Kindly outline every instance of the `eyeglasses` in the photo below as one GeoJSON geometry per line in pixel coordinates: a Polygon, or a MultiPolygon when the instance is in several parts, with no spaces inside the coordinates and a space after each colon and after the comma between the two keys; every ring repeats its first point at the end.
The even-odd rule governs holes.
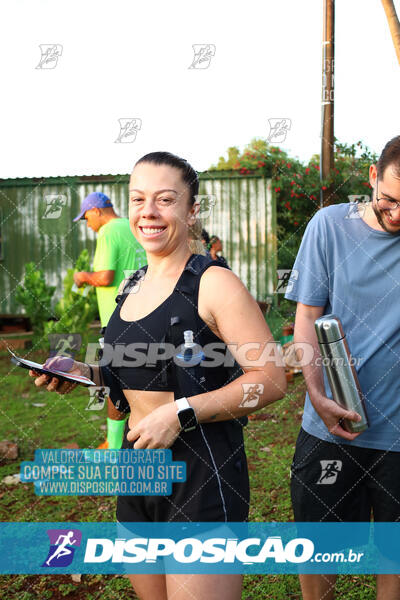
{"type": "Polygon", "coordinates": [[[391,211],[396,209],[400,207],[400,202],[398,202],[394,200],[386,198],[378,198],[378,180],[376,180],[376,200],[381,210],[387,211],[391,211]]]}

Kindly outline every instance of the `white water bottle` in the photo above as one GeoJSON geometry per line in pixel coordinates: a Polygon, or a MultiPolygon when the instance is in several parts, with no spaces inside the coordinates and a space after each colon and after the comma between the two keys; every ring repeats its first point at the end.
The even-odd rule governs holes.
{"type": "Polygon", "coordinates": [[[184,343],[179,347],[177,352],[175,356],[175,361],[177,365],[184,367],[191,367],[200,364],[205,357],[201,347],[199,344],[194,343],[193,338],[193,330],[185,330],[184,333],[184,343]]]}

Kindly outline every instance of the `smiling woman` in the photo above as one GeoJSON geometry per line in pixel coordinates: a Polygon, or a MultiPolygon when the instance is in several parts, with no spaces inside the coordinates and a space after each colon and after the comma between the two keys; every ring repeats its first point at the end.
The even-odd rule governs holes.
{"type": "MultiPolygon", "coordinates": [[[[130,180],[130,186],[129,217],[132,231],[146,251],[146,241],[155,240],[170,247],[175,245],[174,240],[187,240],[189,226],[195,223],[199,206],[196,202],[199,186],[197,174],[188,162],[167,152],[157,152],[142,157],[136,164],[130,180]],[[150,180],[153,184],[152,189],[147,189],[150,180]]],[[[154,252],[154,244],[149,249],[154,252]]]]}
{"type": "MultiPolygon", "coordinates": [[[[282,397],[286,389],[286,380],[272,336],[257,303],[236,275],[209,257],[191,253],[188,233],[196,222],[198,210],[198,176],[187,161],[166,152],[156,152],[145,156],[136,163],[130,179],[129,221],[132,232],[146,252],[147,265],[120,286],[116,309],[109,320],[104,337],[105,347],[112,349],[112,360],[100,367],[92,365],[95,381],[110,387],[110,398],[119,411],[131,413],[125,429],[123,448],[144,449],[171,448],[173,460],[186,462],[186,481],[174,484],[170,496],[119,496],[117,504],[117,518],[120,523],[139,522],[212,522],[247,521],[249,506],[249,484],[243,434],[246,415],[282,397]],[[147,359],[139,365],[130,353],[120,361],[120,346],[127,350],[134,343],[147,349],[147,359]],[[209,346],[218,347],[225,360],[208,362],[204,353],[209,346]],[[176,352],[173,357],[165,355],[166,342],[172,342],[176,352]],[[247,353],[241,350],[246,343],[247,353]]],[[[179,600],[184,598],[238,600],[241,596],[242,575],[167,575],[128,575],[136,592],[142,599],[179,600]]],[[[81,363],[74,363],[83,371],[89,367],[81,363]]]]}

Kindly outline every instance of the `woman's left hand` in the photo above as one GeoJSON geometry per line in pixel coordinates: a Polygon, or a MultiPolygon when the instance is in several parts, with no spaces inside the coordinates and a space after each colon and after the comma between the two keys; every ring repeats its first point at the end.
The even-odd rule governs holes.
{"type": "Polygon", "coordinates": [[[155,409],[148,415],[141,420],[127,433],[127,441],[134,442],[133,449],[146,449],[169,448],[177,438],[181,430],[180,424],[176,412],[176,407],[175,402],[171,402],[155,409]]]}

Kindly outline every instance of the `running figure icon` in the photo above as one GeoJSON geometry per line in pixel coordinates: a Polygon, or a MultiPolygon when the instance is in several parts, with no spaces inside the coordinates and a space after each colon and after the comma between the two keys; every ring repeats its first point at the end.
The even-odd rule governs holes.
{"type": "Polygon", "coordinates": [[[317,484],[333,484],[336,482],[338,475],[342,469],[342,460],[335,460],[331,461],[327,460],[320,460],[321,468],[321,474],[317,484]]]}
{"type": "Polygon", "coordinates": [[[54,553],[48,559],[45,564],[49,566],[51,561],[55,558],[60,558],[67,555],[72,554],[72,550],[66,546],[73,545],[78,541],[73,539],[74,532],[71,530],[65,535],[60,535],[57,539],[55,543],[58,546],[54,553]],[[60,543],[61,538],[63,541],[60,543]]]}

